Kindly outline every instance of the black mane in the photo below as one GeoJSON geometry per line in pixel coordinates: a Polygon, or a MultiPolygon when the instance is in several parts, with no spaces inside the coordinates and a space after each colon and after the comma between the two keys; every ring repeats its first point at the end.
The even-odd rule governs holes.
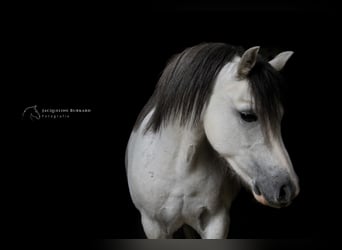
{"type": "MultiPolygon", "coordinates": [[[[194,125],[198,123],[203,109],[211,95],[215,80],[222,67],[232,60],[236,56],[242,56],[243,49],[222,43],[205,43],[188,48],[179,54],[173,57],[165,68],[160,78],[153,94],[139,115],[133,129],[137,129],[147,114],[154,108],[154,112],[146,127],[145,132],[149,130],[156,132],[160,130],[164,125],[173,120],[179,119],[182,126],[189,124],[194,125]]],[[[264,127],[273,129],[280,116],[280,93],[279,89],[280,75],[265,61],[260,56],[255,66],[247,77],[249,81],[251,94],[254,98],[255,110],[264,127]]]]}

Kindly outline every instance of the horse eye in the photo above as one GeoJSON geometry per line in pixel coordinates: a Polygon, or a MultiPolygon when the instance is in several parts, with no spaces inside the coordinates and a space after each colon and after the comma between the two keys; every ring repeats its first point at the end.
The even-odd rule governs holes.
{"type": "Polygon", "coordinates": [[[240,114],[241,119],[245,121],[251,123],[249,122],[254,122],[258,120],[258,118],[255,113],[251,112],[239,112],[240,114]]]}

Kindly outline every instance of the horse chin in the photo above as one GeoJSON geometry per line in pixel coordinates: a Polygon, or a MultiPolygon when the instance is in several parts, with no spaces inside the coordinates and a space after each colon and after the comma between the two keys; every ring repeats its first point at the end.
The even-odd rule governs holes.
{"type": "Polygon", "coordinates": [[[263,196],[265,195],[258,195],[256,194],[252,191],[254,197],[257,201],[263,205],[268,206],[274,208],[279,208],[288,206],[288,204],[284,205],[275,204],[275,203],[267,201],[267,199],[263,196]]]}
{"type": "Polygon", "coordinates": [[[252,192],[255,199],[260,203],[265,206],[276,208],[280,208],[289,206],[290,204],[291,203],[283,204],[278,204],[273,202],[267,201],[267,199],[262,194],[260,195],[255,194],[257,193],[252,192]]]}
{"type": "Polygon", "coordinates": [[[266,206],[269,206],[269,204],[263,195],[258,195],[253,192],[252,192],[255,199],[260,203],[266,206]]]}

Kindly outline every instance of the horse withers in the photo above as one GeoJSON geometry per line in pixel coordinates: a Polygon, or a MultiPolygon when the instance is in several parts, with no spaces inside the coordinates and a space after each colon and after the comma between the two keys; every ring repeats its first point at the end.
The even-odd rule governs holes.
{"type": "Polygon", "coordinates": [[[251,191],[258,202],[274,207],[284,207],[289,205],[299,191],[299,183],[281,136],[281,121],[283,114],[283,108],[280,99],[280,84],[282,80],[279,72],[293,53],[289,51],[280,53],[271,61],[264,60],[258,53],[260,47],[253,47],[245,51],[230,45],[221,43],[206,43],[189,48],[172,58],[164,70],[152,96],[139,115],[129,140],[126,152],[126,169],[130,194],[134,204],[141,214],[142,225],[148,238],[172,238],[174,232],[184,225],[189,226],[197,232],[201,238],[227,238],[229,226],[229,211],[234,198],[243,184],[251,191]]]}

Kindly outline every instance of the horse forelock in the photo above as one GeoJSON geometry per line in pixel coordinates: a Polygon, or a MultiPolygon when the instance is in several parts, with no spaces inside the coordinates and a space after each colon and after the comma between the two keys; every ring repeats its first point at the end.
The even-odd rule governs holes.
{"type": "MultiPolygon", "coordinates": [[[[137,129],[143,120],[150,111],[154,109],[153,114],[146,126],[145,131],[151,130],[156,132],[169,123],[178,120],[182,126],[187,125],[196,125],[199,121],[203,108],[210,98],[217,75],[225,65],[233,60],[235,56],[241,56],[243,50],[239,47],[234,46],[222,43],[204,43],[186,49],[180,53],[172,57],[163,71],[152,96],[139,115],[135,124],[134,128],[137,129]]],[[[281,116],[280,87],[282,80],[279,73],[275,70],[264,60],[259,56],[255,65],[247,76],[251,93],[253,98],[256,112],[263,126],[265,132],[272,130],[276,130],[281,116]]]]}

